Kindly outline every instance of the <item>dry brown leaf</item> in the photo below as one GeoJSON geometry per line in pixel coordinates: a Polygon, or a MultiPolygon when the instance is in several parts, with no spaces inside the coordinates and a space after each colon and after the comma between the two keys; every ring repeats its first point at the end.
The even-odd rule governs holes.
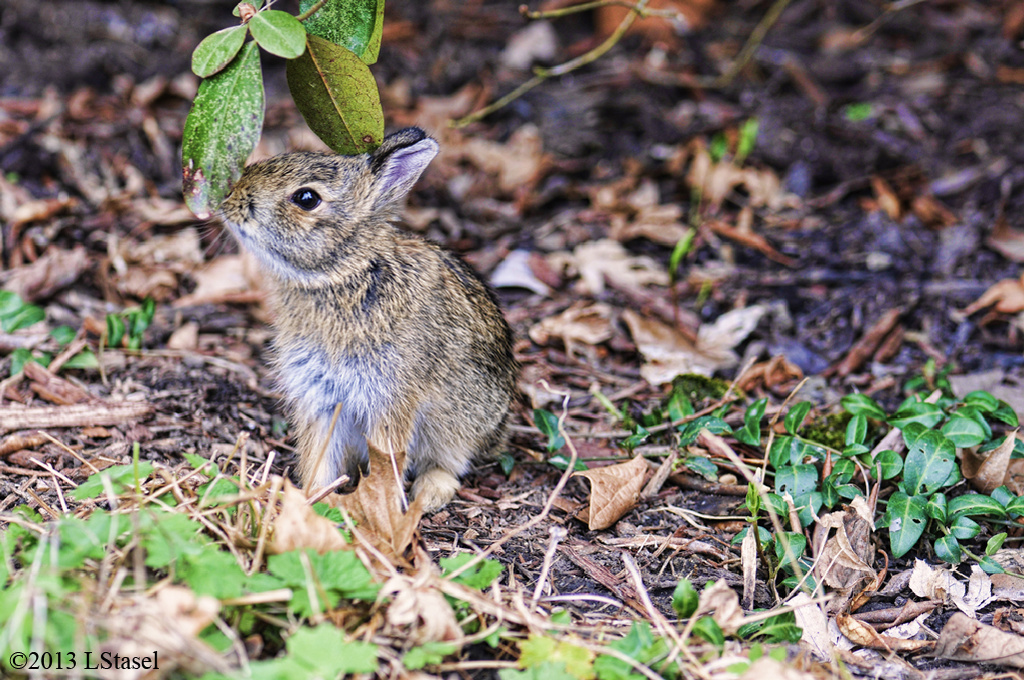
{"type": "Polygon", "coordinates": [[[694,618],[711,613],[713,619],[727,636],[732,635],[746,622],[737,594],[725,581],[720,579],[710,587],[700,591],[698,605],[694,618]]]}
{"type": "Polygon", "coordinates": [[[606,185],[593,194],[592,201],[596,208],[613,211],[610,235],[612,239],[623,242],[636,238],[646,238],[654,242],[673,247],[688,233],[688,227],[682,222],[684,215],[683,207],[676,203],[659,204],[659,191],[656,183],[650,179],[644,179],[635,190],[621,199],[616,194],[618,183],[606,185]]]}
{"type": "Polygon", "coordinates": [[[12,226],[19,226],[31,222],[48,219],[61,212],[75,208],[79,202],[76,197],[39,199],[28,201],[17,206],[13,211],[10,220],[12,226]]]}
{"type": "Polygon", "coordinates": [[[1004,279],[994,284],[977,300],[969,305],[961,312],[968,316],[984,308],[994,305],[996,312],[1012,314],[1024,311],[1024,275],[1019,279],[1004,279]]]}
{"type": "Polygon", "coordinates": [[[199,325],[195,322],[190,321],[185,323],[173,332],[167,341],[167,348],[174,350],[188,350],[193,351],[197,349],[198,345],[198,341],[199,325]]]}
{"type": "Polygon", "coordinates": [[[977,663],[989,663],[1007,667],[1024,668],[1024,638],[1018,635],[1007,633],[974,620],[962,613],[956,612],[946,623],[941,632],[935,646],[934,655],[938,658],[966,661],[977,663]]]}
{"type": "Polygon", "coordinates": [[[4,288],[19,295],[26,301],[33,301],[49,297],[57,291],[75,282],[78,278],[89,266],[89,260],[86,250],[83,246],[77,246],[71,251],[52,248],[32,264],[12,270],[7,277],[4,288]]]}
{"type": "Polygon", "coordinates": [[[348,548],[343,536],[333,522],[315,512],[302,491],[297,488],[289,481],[285,480],[282,492],[280,509],[273,521],[267,551],[272,554],[280,553],[301,548],[311,548],[321,554],[332,551],[348,548]]]}
{"type": "Polygon", "coordinates": [[[644,482],[648,466],[643,456],[637,456],[629,461],[618,464],[575,473],[575,475],[587,478],[591,483],[590,499],[586,521],[590,530],[600,530],[608,528],[635,506],[644,482]]]}
{"type": "Polygon", "coordinates": [[[402,629],[413,644],[419,645],[430,641],[461,641],[464,636],[452,608],[441,591],[434,582],[438,577],[431,563],[412,576],[403,574],[393,576],[384,583],[378,597],[391,597],[391,602],[386,611],[386,617],[389,624],[402,629]]]}
{"type": "Polygon", "coordinates": [[[504,144],[477,137],[466,138],[449,151],[469,161],[485,172],[498,177],[498,187],[504,192],[510,194],[524,188],[529,189],[540,179],[547,163],[540,131],[534,124],[527,124],[517,129],[504,144]]]}
{"type": "Polygon", "coordinates": [[[193,276],[197,283],[196,289],[190,294],[178,299],[171,305],[176,308],[195,306],[202,304],[214,304],[245,299],[244,295],[254,300],[259,294],[259,277],[249,257],[244,255],[226,255],[213,260],[209,265],[194,272],[193,276]]]}
{"type": "Polygon", "coordinates": [[[402,512],[404,458],[405,452],[395,453],[394,467],[390,456],[369,443],[369,474],[361,478],[354,492],[345,495],[331,494],[325,500],[331,505],[347,511],[356,524],[358,533],[390,559],[399,559],[412,541],[415,530],[422,515],[422,503],[417,499],[410,504],[407,512],[402,512]],[[396,468],[400,472],[397,479],[394,472],[396,468]]]}
{"type": "MultiPolygon", "coordinates": [[[[806,592],[800,591],[789,600],[789,604],[793,606],[796,623],[800,628],[802,632],[801,642],[808,647],[819,660],[832,660],[836,642],[829,630],[828,621],[820,604],[814,602],[812,598],[806,592]]],[[[838,641],[848,646],[848,642],[840,638],[838,641]]]]}
{"type": "Polygon", "coordinates": [[[831,512],[819,518],[819,526],[826,530],[835,528],[835,534],[824,543],[815,562],[814,574],[832,588],[853,591],[865,581],[876,578],[876,571],[872,566],[874,551],[871,540],[874,527],[872,518],[865,501],[860,497],[861,502],[847,507],[841,512],[831,512]]]}
{"type": "Polygon", "coordinates": [[[1010,226],[1004,217],[1000,217],[995,221],[992,231],[985,241],[985,245],[994,250],[1009,260],[1016,262],[1024,262],[1024,230],[1015,229],[1010,226]]]}
{"type": "Polygon", "coordinates": [[[124,275],[116,277],[115,282],[118,290],[122,295],[139,299],[150,297],[157,302],[163,302],[169,299],[176,291],[178,284],[177,278],[171,270],[164,266],[151,266],[137,265],[129,267],[124,275]]]}
{"type": "Polygon", "coordinates": [[[203,263],[202,247],[198,231],[193,228],[185,228],[168,235],[160,235],[152,236],[143,241],[126,239],[119,242],[118,253],[128,263],[158,264],[172,269],[177,272],[190,271],[203,263]]]}
{"type": "Polygon", "coordinates": [[[1006,436],[1003,442],[997,448],[987,451],[965,449],[963,453],[963,474],[970,482],[972,487],[984,494],[989,494],[994,490],[1008,481],[1011,457],[1017,437],[1018,430],[1014,430],[1006,436]]]}
{"type": "Polygon", "coordinates": [[[730,160],[724,159],[717,162],[713,161],[706,147],[701,143],[692,144],[693,159],[686,180],[688,186],[701,192],[702,199],[714,210],[720,208],[726,197],[736,188],[742,188],[748,195],[746,204],[752,207],[766,207],[773,211],[779,210],[785,207],[795,207],[799,205],[799,198],[783,190],[781,181],[775,173],[768,169],[760,170],[749,167],[739,167],[730,160]]]}
{"type": "Polygon", "coordinates": [[[683,374],[696,373],[709,376],[718,370],[734,366],[738,361],[738,357],[732,349],[750,334],[765,311],[763,307],[757,305],[724,313],[714,324],[705,324],[699,330],[696,344],[677,330],[659,321],[642,316],[630,309],[623,310],[623,319],[629,327],[635,343],[647,362],[641,368],[641,375],[652,385],[664,384],[683,374]]]}
{"type": "Polygon", "coordinates": [[[564,253],[554,253],[550,258],[555,269],[567,260],[580,275],[584,288],[595,296],[604,292],[607,279],[617,288],[630,291],[640,291],[647,285],[666,286],[670,283],[668,274],[657,261],[649,257],[632,255],[618,242],[609,238],[580,244],[571,255],[564,253]]]}
{"type": "Polygon", "coordinates": [[[902,211],[899,198],[888,183],[880,177],[876,175],[871,177],[870,182],[879,207],[887,214],[890,219],[897,222],[901,220],[902,216],[902,211]]]}
{"type": "Polygon", "coordinates": [[[549,295],[551,291],[547,284],[537,278],[531,266],[532,252],[522,249],[518,249],[510,252],[498,265],[492,273],[490,283],[495,288],[523,288],[540,295],[549,295]]]}
{"type": "Polygon", "coordinates": [[[529,330],[529,337],[539,345],[549,345],[553,339],[560,338],[570,355],[576,342],[590,345],[596,345],[611,338],[613,334],[611,322],[613,311],[612,307],[604,303],[587,304],[578,301],[558,315],[546,318],[529,330]]]}

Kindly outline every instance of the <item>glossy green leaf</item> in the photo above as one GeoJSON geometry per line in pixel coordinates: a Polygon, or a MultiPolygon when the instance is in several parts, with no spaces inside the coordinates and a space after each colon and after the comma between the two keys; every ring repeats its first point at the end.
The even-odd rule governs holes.
{"type": "Polygon", "coordinates": [[[678,430],[680,434],[680,446],[688,446],[694,443],[701,430],[705,429],[714,434],[732,433],[732,427],[719,417],[709,415],[702,416],[688,423],[678,426],[678,430]]]}
{"type": "Polygon", "coordinates": [[[1019,497],[1011,491],[1005,484],[993,490],[989,495],[998,502],[1005,508],[1014,500],[1019,497]]]}
{"type": "Polygon", "coordinates": [[[367,152],[378,147],[383,139],[384,122],[377,85],[367,66],[353,52],[310,34],[307,38],[307,50],[302,56],[287,62],[287,78],[289,87],[297,106],[314,133],[338,154],[352,155],[367,152]]]}
{"type": "Polygon", "coordinates": [[[847,447],[864,443],[867,431],[867,418],[863,413],[859,413],[851,418],[846,428],[845,443],[847,447]]]}
{"type": "Polygon", "coordinates": [[[679,618],[686,618],[692,615],[696,611],[698,603],[699,596],[689,579],[683,578],[678,583],[674,591],[672,599],[672,606],[679,618]]]}
{"type": "Polygon", "coordinates": [[[77,334],[74,328],[68,325],[61,325],[51,330],[49,334],[61,346],[66,345],[72,341],[77,334]]]}
{"type": "Polygon", "coordinates": [[[955,519],[964,516],[989,516],[1001,518],[1005,517],[1006,511],[998,501],[986,495],[974,493],[968,493],[949,500],[947,512],[950,517],[955,519]]]}
{"type": "Polygon", "coordinates": [[[106,318],[107,344],[110,347],[119,347],[124,336],[125,332],[125,325],[123,320],[119,314],[108,314],[106,318]]]}
{"type": "Polygon", "coordinates": [[[960,516],[955,519],[949,527],[952,535],[961,540],[970,540],[976,537],[981,531],[981,526],[976,522],[970,518],[965,516],[960,516]]]}
{"type": "Polygon", "coordinates": [[[94,369],[99,368],[99,362],[95,354],[90,350],[83,350],[70,358],[63,365],[63,369],[94,369]]]}
{"type": "Polygon", "coordinates": [[[796,435],[804,420],[811,409],[812,404],[808,401],[802,401],[793,406],[787,414],[784,420],[784,427],[787,432],[796,435]]]}
{"type": "Polygon", "coordinates": [[[1019,427],[1019,422],[1018,417],[1016,412],[1009,404],[1000,399],[998,408],[992,413],[992,417],[1006,424],[1011,427],[1019,427]]]}
{"type": "Polygon", "coordinates": [[[887,422],[892,426],[901,429],[912,423],[918,423],[927,428],[935,427],[944,417],[942,410],[937,405],[925,402],[913,402],[900,408],[887,422]]]}
{"type": "MultiPolygon", "coordinates": [[[[6,333],[10,333],[17,330],[28,327],[45,319],[45,312],[42,308],[32,304],[22,303],[18,307],[8,314],[0,316],[0,330],[6,333]]],[[[17,298],[19,302],[21,298],[17,298]]]]}
{"type": "Polygon", "coordinates": [[[748,407],[744,415],[744,427],[735,432],[736,439],[742,443],[752,446],[758,446],[760,443],[761,432],[760,431],[760,422],[763,417],[766,408],[767,398],[763,398],[756,401],[748,407]]]}
{"type": "Polygon", "coordinates": [[[953,442],[956,447],[963,448],[976,446],[986,440],[987,436],[984,426],[973,418],[957,412],[953,414],[940,430],[953,442]]]}
{"type": "Polygon", "coordinates": [[[844,458],[835,462],[831,473],[828,479],[835,484],[844,484],[850,481],[858,469],[852,460],[844,458]]]}
{"type": "Polygon", "coordinates": [[[953,564],[958,564],[962,559],[962,552],[959,544],[957,540],[954,536],[947,534],[937,539],[934,543],[934,549],[936,556],[946,562],[953,564]]]}
{"type": "Polygon", "coordinates": [[[201,220],[210,217],[229,192],[233,183],[240,175],[245,162],[257,143],[262,129],[264,110],[264,92],[258,49],[254,41],[244,45],[238,56],[221,72],[203,80],[185,123],[182,142],[183,190],[186,204],[201,220]]]}
{"type": "Polygon", "coordinates": [[[673,423],[681,419],[694,413],[694,409],[689,399],[681,389],[673,389],[667,404],[668,416],[673,423]]]}
{"type": "Polygon", "coordinates": [[[265,10],[254,15],[247,23],[255,41],[264,49],[273,54],[288,59],[293,59],[301,55],[306,50],[306,31],[303,25],[292,15],[278,10],[265,10]]]}
{"type": "Polygon", "coordinates": [[[889,499],[885,516],[883,522],[888,527],[890,536],[890,545],[894,558],[902,557],[915,545],[923,533],[926,525],[926,518],[924,510],[925,502],[924,498],[920,496],[911,497],[902,492],[896,492],[889,499]]]}
{"type": "Polygon", "coordinates": [[[925,514],[930,518],[945,524],[948,516],[947,499],[944,493],[936,493],[929,497],[925,506],[925,514]]]}
{"type": "Polygon", "coordinates": [[[981,390],[969,392],[964,398],[963,401],[965,404],[973,406],[984,412],[989,413],[993,412],[999,407],[999,400],[994,397],[991,393],[981,390]]]}
{"type": "Polygon", "coordinates": [[[707,458],[699,456],[689,456],[680,463],[691,471],[696,473],[711,481],[717,481],[718,477],[718,469],[715,463],[707,458]]]}
{"type": "Polygon", "coordinates": [[[874,475],[880,466],[881,476],[883,480],[892,478],[898,475],[903,469],[903,458],[893,450],[883,450],[877,455],[871,465],[871,471],[874,475]]]}
{"type": "Polygon", "coordinates": [[[807,542],[806,538],[802,533],[792,532],[782,532],[775,535],[774,547],[775,553],[781,567],[790,566],[794,562],[800,559],[805,551],[807,542]]]}
{"type": "Polygon", "coordinates": [[[1024,496],[1020,496],[1008,503],[1005,507],[1007,514],[1013,517],[1024,515],[1024,496]]]}
{"type": "Polygon", "coordinates": [[[814,491],[818,482],[818,476],[817,469],[812,465],[794,465],[785,467],[777,471],[775,482],[775,492],[781,495],[788,491],[794,499],[802,498],[814,491]]]}
{"type": "Polygon", "coordinates": [[[982,570],[989,574],[1001,574],[1006,573],[1006,570],[990,556],[986,555],[980,559],[978,563],[982,570]]]}
{"type": "Polygon", "coordinates": [[[877,420],[885,420],[885,413],[877,403],[868,396],[861,394],[853,394],[842,397],[841,404],[846,411],[855,416],[861,414],[869,418],[877,420]]]}
{"type": "Polygon", "coordinates": [[[534,410],[534,417],[536,425],[541,432],[548,437],[547,450],[550,452],[556,451],[565,445],[565,440],[562,436],[559,431],[558,417],[553,413],[545,409],[538,408],[534,410]]]}
{"type": "Polygon", "coordinates": [[[907,492],[912,495],[933,491],[941,487],[956,469],[955,448],[952,442],[944,435],[936,431],[926,429],[920,425],[909,424],[913,426],[904,428],[903,434],[908,450],[904,463],[903,477],[907,492]]]}
{"type": "MultiPolygon", "coordinates": [[[[374,64],[377,60],[380,51],[384,12],[384,0],[328,0],[325,5],[304,22],[308,32],[325,40],[345,48],[354,53],[366,64],[374,64]]],[[[317,0],[300,0],[300,11],[305,12],[315,4],[317,0]]]]}
{"type": "Polygon", "coordinates": [[[999,551],[1008,535],[1006,532],[1002,532],[990,537],[986,544],[985,554],[991,556],[999,551]]]}
{"type": "Polygon", "coordinates": [[[218,31],[204,38],[194,50],[192,56],[191,66],[193,73],[201,78],[205,78],[216,74],[228,65],[235,57],[242,47],[248,29],[243,24],[218,31]]]}
{"type": "Polygon", "coordinates": [[[710,616],[703,616],[696,621],[692,628],[693,635],[694,634],[715,646],[720,648],[724,646],[725,640],[724,633],[718,623],[710,616]]]}
{"type": "Polygon", "coordinates": [[[775,437],[768,452],[769,462],[774,469],[780,469],[786,466],[794,464],[799,461],[799,455],[795,446],[796,439],[788,434],[775,437]]]}

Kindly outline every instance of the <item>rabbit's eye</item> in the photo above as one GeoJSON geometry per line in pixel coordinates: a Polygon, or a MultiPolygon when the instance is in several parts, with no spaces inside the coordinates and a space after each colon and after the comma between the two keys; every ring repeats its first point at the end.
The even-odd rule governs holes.
{"type": "Polygon", "coordinates": [[[309,188],[299,188],[291,197],[291,201],[303,210],[310,211],[319,206],[322,200],[318,193],[309,188]]]}

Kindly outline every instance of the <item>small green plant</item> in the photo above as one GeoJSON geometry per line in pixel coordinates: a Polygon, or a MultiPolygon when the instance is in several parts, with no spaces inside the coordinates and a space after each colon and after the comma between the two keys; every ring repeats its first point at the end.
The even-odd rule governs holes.
{"type": "Polygon", "coordinates": [[[264,115],[264,93],[259,48],[287,60],[287,79],[294,101],[311,129],[334,151],[344,154],[362,153],[378,147],[383,139],[384,121],[377,84],[368,67],[378,59],[383,26],[384,0],[301,0],[299,16],[262,6],[263,0],[239,3],[233,11],[242,23],[207,36],[193,51],[192,71],[203,79],[184,127],[182,155],[184,197],[189,208],[202,219],[210,216],[226,196],[260,137],[264,115]]]}
{"type": "MultiPolygon", "coordinates": [[[[45,313],[42,308],[29,303],[25,303],[19,295],[9,291],[0,290],[0,329],[7,333],[30,327],[45,320],[45,313]]],[[[49,365],[54,356],[53,352],[18,348],[11,353],[10,376],[21,373],[26,363],[32,362],[45,366],[49,365]]],[[[62,364],[63,369],[83,369],[96,368],[100,365],[92,350],[84,349],[75,354],[62,364]]],[[[62,349],[72,342],[76,336],[76,331],[69,326],[64,325],[50,330],[50,336],[57,344],[58,348],[62,349]]]]}
{"type": "Polygon", "coordinates": [[[155,302],[150,298],[146,298],[141,307],[129,309],[117,314],[108,314],[106,318],[106,346],[115,347],[124,346],[128,349],[135,350],[141,350],[144,332],[151,324],[155,314],[155,302]]]}

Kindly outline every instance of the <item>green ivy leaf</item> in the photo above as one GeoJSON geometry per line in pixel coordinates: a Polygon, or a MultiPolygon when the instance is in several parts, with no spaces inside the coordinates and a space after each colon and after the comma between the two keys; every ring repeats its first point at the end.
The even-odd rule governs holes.
{"type": "Polygon", "coordinates": [[[1012,517],[1016,517],[1024,515],[1024,496],[1019,496],[1008,503],[1005,507],[1007,514],[1012,517]]]}
{"type": "Polygon", "coordinates": [[[963,399],[964,404],[972,406],[983,412],[988,413],[994,412],[999,406],[999,400],[994,397],[991,393],[981,390],[977,390],[969,393],[963,399]]]}
{"type": "Polygon", "coordinates": [[[883,450],[877,455],[872,462],[870,471],[874,474],[880,465],[881,477],[884,480],[891,479],[898,475],[903,469],[903,458],[893,450],[883,450]]]}
{"type": "Polygon", "coordinates": [[[692,629],[693,633],[719,648],[723,647],[725,642],[725,635],[718,623],[710,616],[705,616],[698,619],[695,623],[692,629]]]}
{"type": "Polygon", "coordinates": [[[673,593],[672,602],[672,606],[679,618],[687,618],[693,614],[696,610],[698,605],[699,595],[688,578],[683,578],[678,583],[673,593]]]}
{"type": "Polygon", "coordinates": [[[293,15],[277,10],[265,10],[254,15],[247,23],[255,41],[264,49],[273,54],[288,59],[298,58],[306,50],[306,29],[293,15]]]}
{"type": "Polygon", "coordinates": [[[962,552],[958,541],[954,536],[947,534],[937,539],[934,543],[934,551],[937,556],[944,561],[953,564],[958,564],[962,559],[962,552]]]}
{"type": "Polygon", "coordinates": [[[884,411],[874,400],[867,396],[862,394],[851,394],[841,398],[841,404],[844,409],[852,415],[862,415],[875,420],[885,420],[886,416],[884,411]]]}
{"type": "Polygon", "coordinates": [[[845,446],[849,447],[857,445],[863,445],[867,434],[867,418],[862,412],[852,417],[847,426],[845,438],[845,446]]]}
{"type": "Polygon", "coordinates": [[[63,366],[64,369],[94,369],[99,368],[99,362],[95,354],[90,350],[84,350],[72,356],[63,366]]]}
{"type": "MultiPolygon", "coordinates": [[[[115,494],[122,493],[127,490],[134,489],[136,479],[135,475],[136,471],[134,463],[125,465],[112,466],[92,475],[83,483],[71,492],[71,496],[76,500],[83,500],[97,497],[106,492],[102,480],[104,476],[109,477],[111,486],[115,494]]],[[[141,461],[138,465],[138,480],[145,480],[154,470],[152,463],[141,461]]]]}
{"type": "Polygon", "coordinates": [[[778,558],[780,567],[787,567],[798,561],[803,555],[806,548],[806,538],[802,533],[792,532],[782,532],[775,535],[774,545],[776,557],[778,558]]]}
{"type": "MultiPolygon", "coordinates": [[[[6,315],[0,316],[0,330],[6,333],[11,333],[17,330],[28,327],[45,319],[45,313],[43,309],[35,305],[29,304],[21,304],[18,308],[6,315]]],[[[20,299],[15,295],[15,297],[20,303],[20,299]]]]}
{"type": "Polygon", "coordinates": [[[948,516],[947,499],[944,493],[936,493],[929,497],[925,506],[925,512],[926,516],[945,524],[948,516]]]}
{"type": "Polygon", "coordinates": [[[904,430],[910,423],[918,423],[927,428],[935,427],[943,419],[944,415],[940,407],[934,404],[923,402],[912,402],[901,407],[887,422],[892,426],[904,430]]]}
{"type": "Polygon", "coordinates": [[[678,426],[678,430],[680,434],[680,446],[689,446],[695,442],[701,430],[706,429],[713,434],[732,433],[732,427],[719,417],[709,415],[702,416],[688,423],[678,426]]]}
{"type": "Polygon", "coordinates": [[[985,555],[981,558],[978,563],[982,570],[989,574],[999,574],[1006,573],[1006,570],[990,556],[985,555]]]}
{"type": "Polygon", "coordinates": [[[767,402],[767,398],[763,398],[754,402],[746,411],[744,417],[744,427],[735,433],[736,439],[745,444],[752,446],[758,446],[760,442],[760,422],[764,414],[767,402]]]}
{"type": "Polygon", "coordinates": [[[55,328],[50,331],[50,336],[56,340],[59,345],[64,346],[71,342],[77,334],[74,328],[68,325],[62,325],[55,328]]]}
{"type": "Polygon", "coordinates": [[[921,496],[909,496],[901,491],[897,491],[889,499],[885,516],[883,520],[884,525],[888,527],[890,536],[890,545],[893,557],[897,559],[907,553],[917,542],[923,533],[926,525],[925,506],[925,499],[921,496]]]}
{"type": "Polygon", "coordinates": [[[784,420],[784,427],[787,432],[791,434],[796,435],[805,418],[810,411],[812,406],[811,402],[807,401],[802,401],[792,407],[787,414],[784,420]]]}
{"type": "Polygon", "coordinates": [[[108,347],[119,347],[125,333],[125,326],[124,321],[119,314],[108,314],[106,317],[107,343],[108,347]]]}
{"type": "Polygon", "coordinates": [[[961,516],[954,519],[950,527],[951,534],[960,540],[971,540],[977,536],[981,531],[981,527],[978,523],[966,516],[961,516]]]}
{"type": "Polygon", "coordinates": [[[916,423],[908,423],[903,429],[903,437],[908,449],[904,464],[903,477],[907,492],[912,495],[934,491],[942,486],[956,469],[955,448],[952,442],[943,434],[916,423]]]}
{"type": "MultiPolygon", "coordinates": [[[[376,63],[379,53],[383,25],[384,7],[384,0],[329,0],[326,4],[305,22],[306,30],[310,33],[349,50],[357,55],[367,64],[376,63]]],[[[300,0],[300,12],[305,12],[315,4],[316,0],[300,0]]]]}
{"type": "Polygon", "coordinates": [[[973,418],[962,414],[958,411],[952,415],[945,425],[941,428],[941,432],[949,438],[956,447],[963,448],[976,446],[986,440],[987,436],[984,427],[973,418]]]}
{"type": "Polygon", "coordinates": [[[682,389],[675,388],[670,395],[667,406],[668,414],[671,422],[675,422],[694,413],[694,409],[688,397],[684,394],[682,389]]]}
{"type": "Polygon", "coordinates": [[[562,448],[565,444],[565,440],[559,431],[558,422],[558,417],[550,411],[540,408],[534,409],[534,417],[536,425],[541,432],[548,437],[547,450],[551,453],[562,448]]]}
{"type": "Polygon", "coordinates": [[[964,516],[975,516],[984,515],[1002,518],[1006,516],[1006,510],[998,501],[986,495],[974,493],[970,493],[956,497],[948,502],[948,515],[954,519],[964,516]]]}
{"type": "MultiPolygon", "coordinates": [[[[471,568],[455,577],[453,581],[478,590],[482,590],[490,586],[501,574],[503,570],[502,564],[496,560],[484,559],[471,568]]],[[[465,564],[477,557],[471,553],[460,553],[454,556],[440,559],[440,564],[443,574],[455,572],[465,564]]]]}
{"type": "Polygon", "coordinates": [[[193,52],[191,66],[193,73],[202,78],[210,77],[223,69],[233,60],[243,45],[248,28],[240,25],[220,30],[209,35],[200,42],[193,52]]]}
{"type": "Polygon", "coordinates": [[[787,492],[796,500],[806,496],[816,489],[818,481],[817,469],[812,465],[795,465],[783,467],[777,471],[775,481],[775,493],[782,495],[787,492]]]}
{"type": "Polygon", "coordinates": [[[718,477],[718,469],[715,463],[709,459],[701,456],[689,456],[681,461],[681,465],[711,481],[717,481],[718,477]]]}
{"type": "Polygon", "coordinates": [[[1015,428],[1019,426],[1019,422],[1018,417],[1015,411],[1009,404],[1002,400],[999,400],[999,405],[996,410],[992,413],[992,417],[1010,426],[1015,428]]]}
{"type": "Polygon", "coordinates": [[[287,62],[287,82],[296,104],[311,129],[335,152],[349,155],[367,152],[378,147],[383,139],[384,122],[377,85],[366,64],[351,51],[313,35],[307,35],[307,49],[303,55],[287,62]]]}
{"type": "Polygon", "coordinates": [[[985,554],[991,556],[999,551],[1008,535],[1005,531],[992,536],[986,543],[985,554]]]}
{"type": "Polygon", "coordinates": [[[240,175],[245,162],[257,143],[263,126],[264,106],[263,82],[258,49],[254,41],[244,45],[237,57],[223,70],[202,82],[185,123],[182,142],[183,189],[186,204],[199,219],[209,218],[220,204],[240,175]]]}

